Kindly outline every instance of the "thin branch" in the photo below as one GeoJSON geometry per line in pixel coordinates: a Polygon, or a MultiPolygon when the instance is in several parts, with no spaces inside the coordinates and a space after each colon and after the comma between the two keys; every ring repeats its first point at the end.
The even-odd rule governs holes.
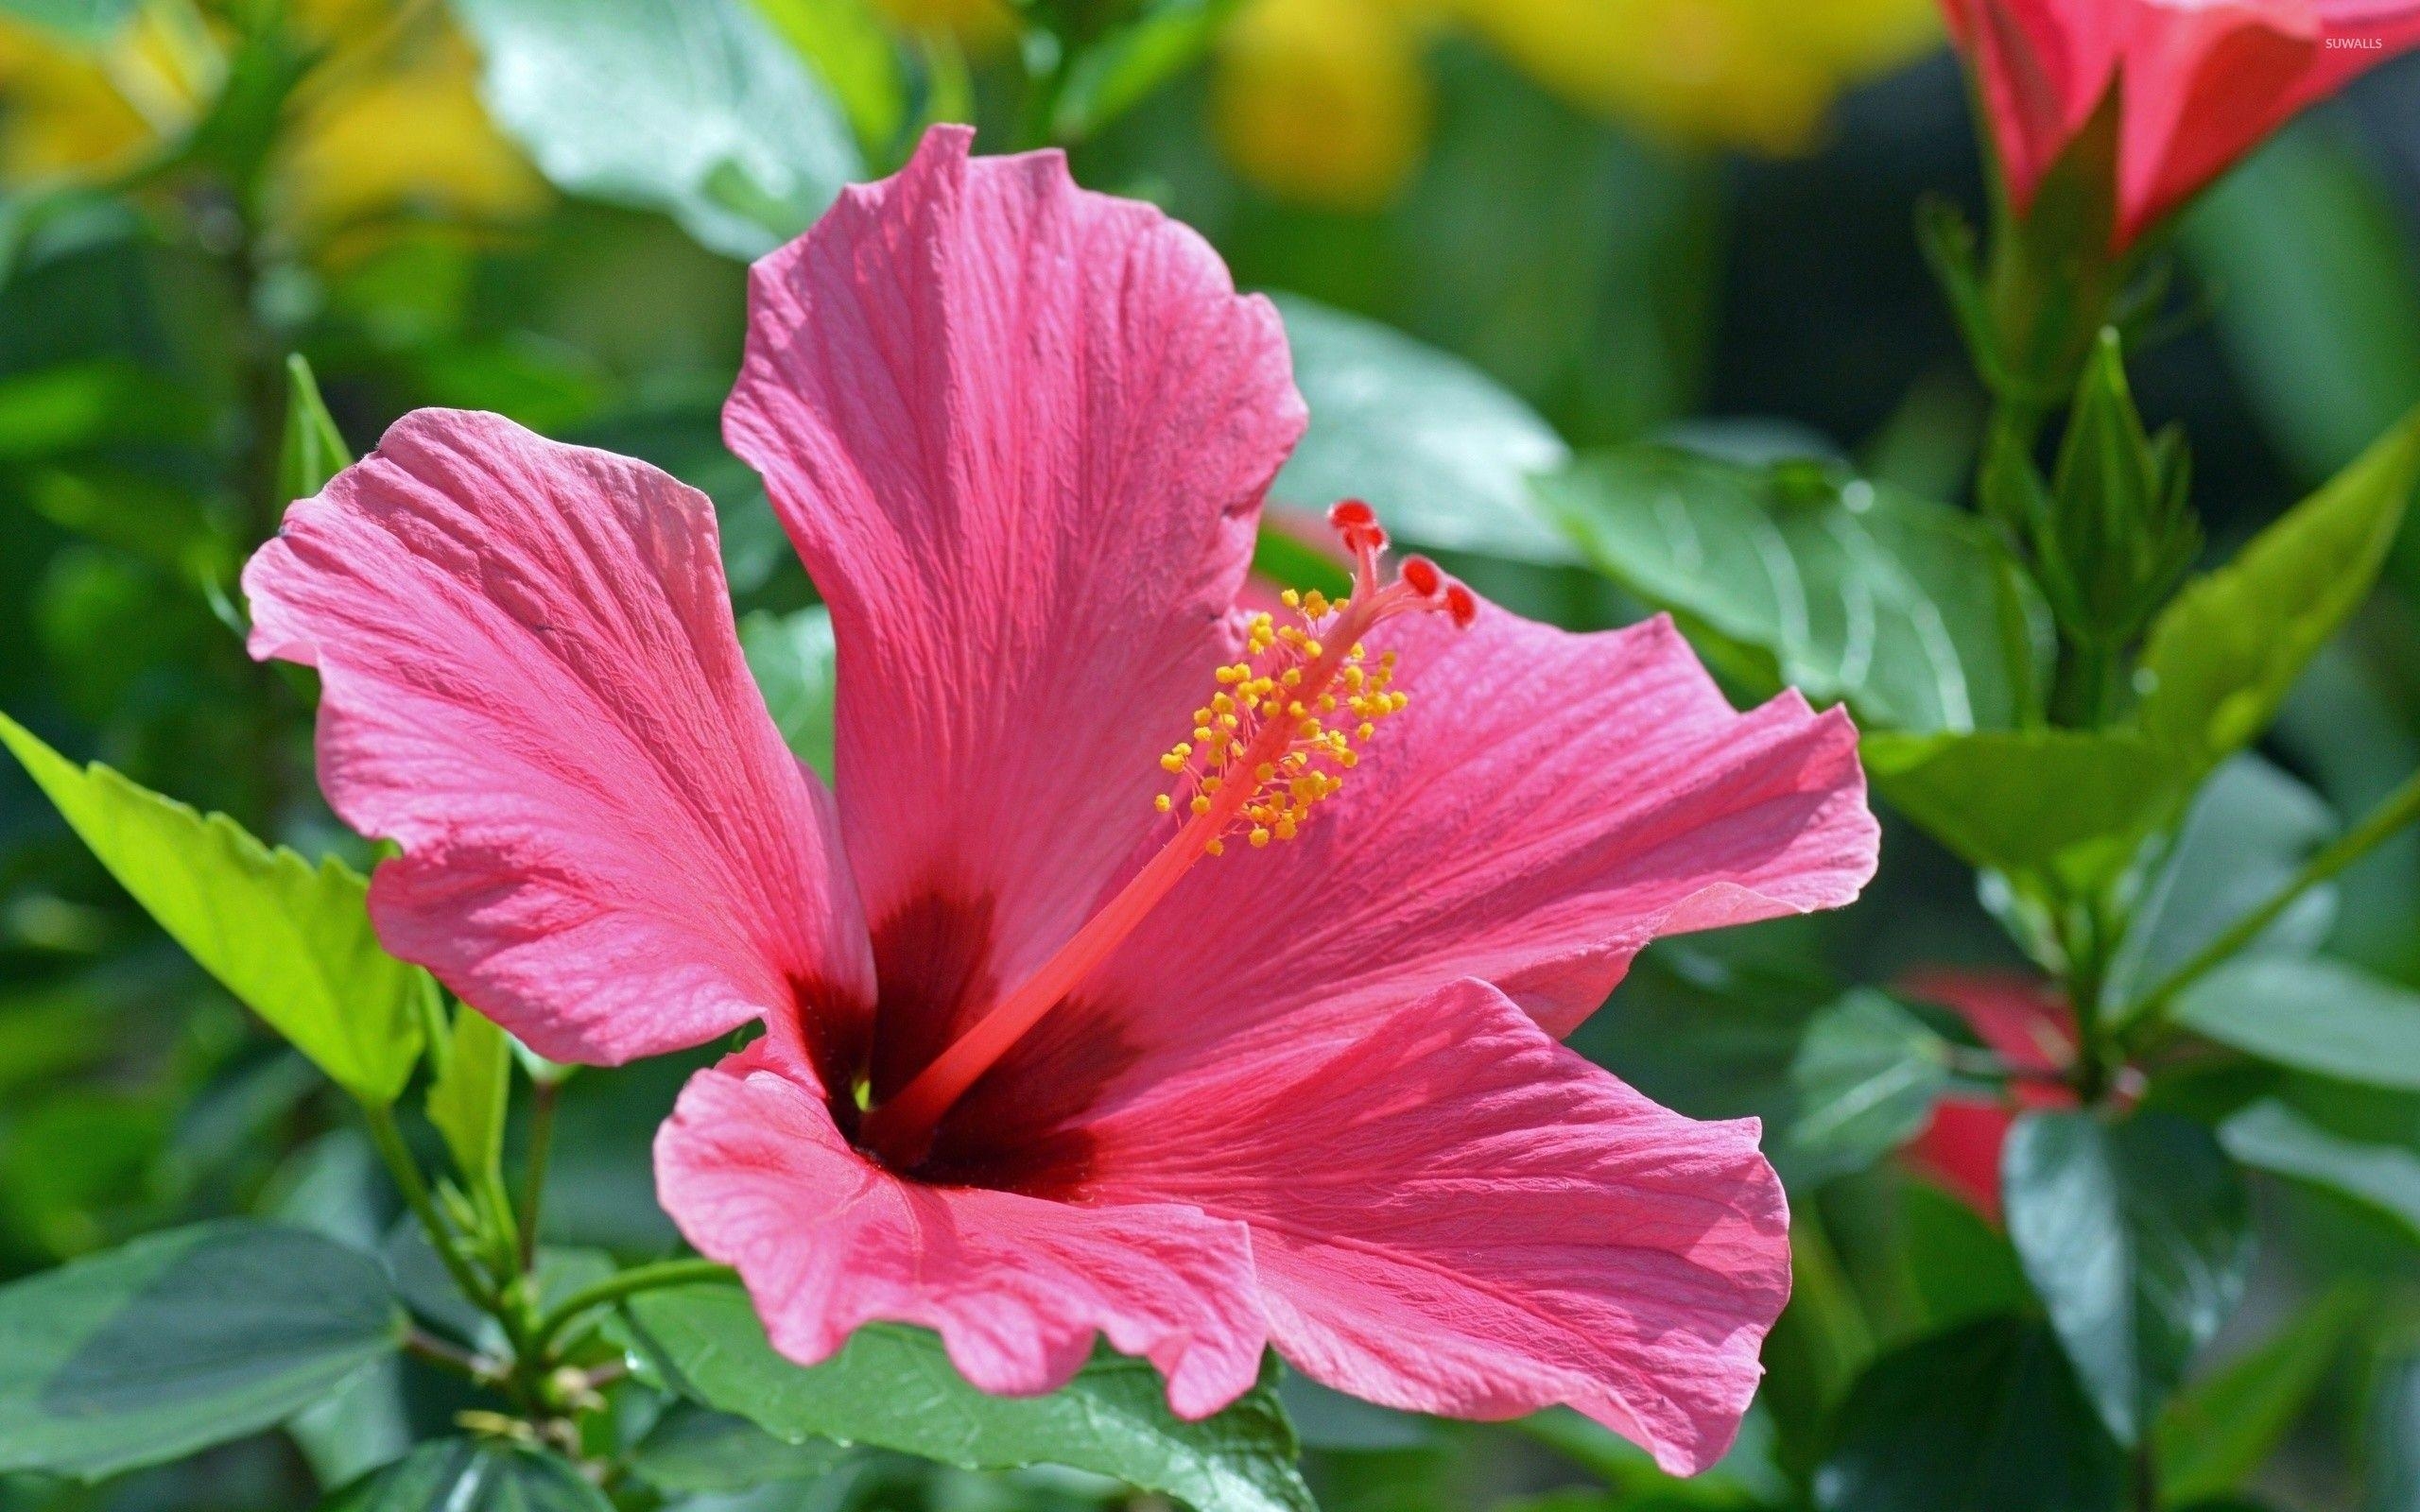
{"type": "Polygon", "coordinates": [[[487,1311],[499,1312],[499,1300],[493,1289],[478,1275],[460,1253],[452,1229],[438,1211],[431,1193],[388,1107],[364,1102],[362,1109],[373,1142],[410,1209],[418,1218],[451,1278],[467,1297],[487,1311]]]}
{"type": "Polygon", "coordinates": [[[534,1262],[544,1181],[549,1159],[560,1088],[560,1083],[542,1079],[534,1085],[529,1140],[517,1226],[520,1247],[520,1268],[527,1273],[534,1262]]]}
{"type": "Polygon", "coordinates": [[[2307,893],[2337,876],[2395,833],[2420,819],[2420,772],[2415,772],[2356,826],[2312,855],[2289,882],[2141,996],[2119,1021],[2130,1043],[2136,1045],[2162,1025],[2176,997],[2202,977],[2238,954],[2307,893]]]}
{"type": "Polygon", "coordinates": [[[531,1353],[544,1349],[562,1331],[588,1312],[642,1291],[702,1282],[733,1280],[735,1273],[722,1263],[700,1258],[666,1261],[624,1270],[572,1294],[542,1317],[528,1338],[531,1353]]]}

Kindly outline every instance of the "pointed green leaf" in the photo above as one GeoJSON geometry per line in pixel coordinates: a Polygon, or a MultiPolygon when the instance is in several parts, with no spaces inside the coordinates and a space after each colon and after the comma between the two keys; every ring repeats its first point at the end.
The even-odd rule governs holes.
{"type": "Polygon", "coordinates": [[[307,360],[298,353],[288,356],[289,397],[281,446],[278,473],[281,502],[288,502],[315,495],[354,458],[327,409],[307,360]]]}
{"type": "Polygon", "coordinates": [[[2130,862],[2141,842],[2182,802],[2184,774],[2171,756],[2130,732],[2042,729],[1956,734],[1869,733],[1860,745],[1868,773],[1887,800],[1977,868],[2054,875],[2078,887],[2117,874],[2130,862]]]}
{"type": "Polygon", "coordinates": [[[40,1469],[88,1480],[169,1460],[270,1427],[337,1389],[358,1370],[399,1348],[406,1321],[377,1263],[366,1255],[306,1230],[247,1220],[225,1220],[158,1234],[0,1288],[0,1471],[40,1469]]]}
{"type": "MultiPolygon", "coordinates": [[[[2124,938],[2106,973],[2103,995],[2110,1002],[2127,1003],[2180,967],[2288,884],[2313,851],[2334,835],[2339,825],[2327,804],[2297,780],[2256,755],[2245,753],[2223,763],[2197,791],[2173,841],[2140,885],[2130,909],[2124,938]]],[[[2307,954],[2324,941],[2336,913],[2334,889],[2323,886],[2311,889],[2246,948],[2251,954],[2307,954]]]]}
{"type": "Polygon", "coordinates": [[[1946,1045],[1922,1021],[1884,993],[1843,987],[1816,973],[1741,967],[1685,945],[1671,945],[1642,957],[1624,983],[1624,1012],[1598,1016],[1577,1033],[1575,1046],[1657,1100],[1699,1119],[1757,1117],[1765,1125],[1765,1150],[1788,1184],[1806,1188],[1871,1165],[1921,1129],[1948,1077],[1946,1045]]]}
{"type": "Polygon", "coordinates": [[[2241,1294],[2251,1256],[2248,1201],[2240,1177],[2206,1128],[2169,1114],[2146,1110],[2114,1123],[2086,1112],[2032,1114],[2017,1122],[2003,1151],[2003,1184],[2008,1234],[2086,1392],[2116,1438],[2131,1445],[2145,1432],[2198,1351],[2223,1322],[2241,1294]]]}
{"type": "Polygon", "coordinates": [[[451,1438],[424,1444],[404,1459],[340,1490],[320,1504],[320,1512],[613,1512],[613,1503],[574,1466],[555,1454],[496,1439],[451,1438]]]}
{"type": "Polygon", "coordinates": [[[897,48],[880,15],[867,0],[753,0],[755,8],[812,67],[844,111],[861,146],[878,157],[899,141],[907,119],[908,93],[897,48]]]}
{"type": "Polygon", "coordinates": [[[2302,669],[2366,597],[2404,517],[2420,462],[2420,411],[2414,411],[2323,489],[2261,533],[2225,566],[2187,585],[2152,625],[2136,674],[2143,692],[2138,720],[2146,732],[2204,769],[2263,734],[2302,669]]]}
{"type": "Polygon", "coordinates": [[[1595,566],[1651,605],[1671,612],[1708,659],[1759,694],[1795,685],[1819,704],[1845,700],[1868,730],[1960,732],[2021,724],[2035,704],[2034,663],[2041,607],[1986,524],[1970,515],[1805,462],[1754,469],[1654,447],[1595,455],[1539,485],[1595,566]]]}
{"type": "Polygon", "coordinates": [[[2367,1305],[2360,1288],[2346,1284],[2310,1303],[2273,1336],[2181,1393],[2159,1418],[2155,1436],[2159,1483],[2166,1500],[2179,1504],[2239,1490],[2281,1445],[2320,1387],[2367,1305]]]}
{"type": "Polygon", "coordinates": [[[1575,557],[1570,541],[1534,498],[1530,480],[1569,461],[1567,445],[1523,401],[1477,369],[1381,324],[1289,295],[1277,297],[1292,352],[1295,381],[1310,409],[1310,427],[1272,486],[1271,497],[1299,507],[1322,509],[1341,497],[1363,497],[1377,508],[1390,533],[1409,543],[1531,561],[1564,562],[1575,557]]]}
{"type": "Polygon", "coordinates": [[[630,1452],[631,1470],[661,1490],[683,1493],[734,1492],[774,1482],[816,1479],[831,1471],[849,1452],[830,1440],[809,1439],[797,1445],[775,1437],[744,1418],[675,1400],[630,1452]]]}
{"type": "Polygon", "coordinates": [[[542,173],[564,192],[668,215],[703,246],[731,257],[754,258],[802,232],[864,167],[847,123],[823,83],[747,0],[456,0],[453,9],[483,55],[480,94],[498,124],[527,150],[542,173]]]}
{"type": "Polygon", "coordinates": [[[475,1184],[499,1180],[512,1057],[508,1034],[466,1004],[457,1008],[449,1042],[426,1093],[425,1113],[445,1142],[462,1176],[475,1184]]]}
{"type": "Polygon", "coordinates": [[[2420,1156],[2404,1144],[2357,1141],[2320,1125],[2284,1100],[2272,1098],[2256,1103],[2225,1122],[2220,1135],[2227,1153],[2247,1167],[2313,1185],[2352,1200],[2398,1225],[2420,1245],[2420,1156]]]}
{"type": "Polygon", "coordinates": [[[1850,1390],[1834,1427],[1835,1447],[1814,1477],[1814,1503],[1824,1512],[2114,1512],[2124,1485],[2124,1457],[2099,1423],[2048,1331],[2018,1316],[1990,1318],[1901,1347],[1874,1360],[1850,1390]]]}
{"type": "Polygon", "coordinates": [[[644,1353],[670,1388],[707,1406],[746,1417],[787,1443],[825,1438],[901,1451],[969,1469],[1002,1469],[1048,1462],[1102,1474],[1179,1499],[1202,1512],[1310,1512],[1312,1500],[1293,1466],[1297,1443],[1268,1381],[1213,1418],[1188,1424],[1168,1414],[1162,1381],[1149,1362],[1103,1354],[1057,1393],[1036,1398],[993,1398],[966,1383],[950,1366],[937,1337],[924,1331],[880,1324],[862,1327],[838,1355],[815,1367],[801,1367],[774,1353],[743,1291],[716,1283],[642,1293],[627,1303],[631,1327],[644,1353]]]}
{"type": "Polygon", "coordinates": [[[223,815],[203,816],[96,763],[79,769],[22,727],[0,714],[0,737],[112,875],[205,970],[352,1094],[370,1103],[391,1104],[408,1079],[422,1046],[426,1003],[434,988],[425,972],[393,959],[379,947],[365,909],[365,880],[332,857],[316,868],[288,849],[268,847],[223,815]]]}
{"type": "Polygon", "coordinates": [[[2177,1000],[2173,1011],[2179,1022],[2208,1038],[2272,1062],[2372,1086],[2420,1091],[2420,993],[2345,964],[2322,958],[2238,958],[2194,984],[2177,1000]]]}

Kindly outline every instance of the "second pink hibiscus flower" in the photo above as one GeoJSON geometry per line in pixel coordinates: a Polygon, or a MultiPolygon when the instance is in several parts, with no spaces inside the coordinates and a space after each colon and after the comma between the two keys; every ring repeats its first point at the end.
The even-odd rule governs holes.
{"type": "Polygon", "coordinates": [[[1305,423],[1274,310],[1240,296],[1204,243],[1148,207],[1077,191],[1056,155],[972,160],[965,132],[939,129],[896,180],[850,192],[812,232],[756,266],[747,362],[726,416],[733,446],[756,466],[832,612],[838,655],[836,796],[788,755],[738,655],[705,500],[643,464],[543,441],[494,417],[423,411],[289,518],[247,571],[256,652],[319,667],[320,780],[347,822],[402,846],[371,889],[380,936],[550,1057],[610,1063],[700,1043],[754,1020],[766,1035],[691,1082],[656,1145],[661,1199],[697,1248],[737,1268],[779,1349],[811,1364],[873,1318],[932,1327],[970,1382],[998,1393],[1047,1391],[1080,1368],[1098,1335],[1159,1366],[1177,1413],[1207,1415],[1249,1387],[1267,1345],[1327,1384],[1400,1408],[1495,1418],[1566,1401],[1688,1471],[1720,1454],[1756,1384],[1758,1344],[1788,1295],[1787,1210],[1751,1124],[1697,1124],[1655,1107],[1561,1045],[1651,936],[1847,902],[1873,872],[1876,839],[1848,721],[1789,696],[1735,714],[1665,621],[1601,635],[1566,634],[1484,605],[1416,558],[1385,576],[1376,519],[1357,506],[1336,515],[1361,574],[1352,601],[1259,621],[1235,610],[1263,493],[1305,423]]]}

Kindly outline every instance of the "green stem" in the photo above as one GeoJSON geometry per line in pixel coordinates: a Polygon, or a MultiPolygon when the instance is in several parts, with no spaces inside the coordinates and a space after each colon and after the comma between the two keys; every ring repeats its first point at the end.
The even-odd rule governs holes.
{"type": "Polygon", "coordinates": [[[477,1384],[492,1385],[499,1379],[500,1371],[495,1363],[414,1326],[408,1329],[401,1345],[405,1353],[465,1377],[477,1384]]]}
{"type": "Polygon", "coordinates": [[[550,1153],[560,1084],[543,1079],[534,1086],[529,1141],[517,1223],[520,1249],[520,1268],[527,1273],[533,1264],[545,1176],[550,1153]]]}
{"type": "Polygon", "coordinates": [[[546,1349],[562,1331],[585,1313],[642,1291],[689,1284],[735,1280],[735,1273],[723,1264],[700,1257],[661,1262],[625,1270],[574,1293],[541,1317],[530,1335],[529,1347],[532,1353],[546,1349]]]}
{"type": "Polygon", "coordinates": [[[2099,897],[2094,897],[2062,909],[2062,950],[2066,958],[2066,988],[2079,1038],[2073,1077],[2078,1098],[2088,1106],[2099,1103],[2111,1086],[2115,1049],[2102,1000],[2111,935],[2099,897]]]}
{"type": "Polygon", "coordinates": [[[2399,831],[2420,819],[2420,772],[2415,772],[2366,816],[2359,824],[2315,853],[2286,884],[2140,997],[2120,1020],[2130,1042],[2138,1046],[2162,1026],[2175,998],[2187,988],[2242,951],[2307,893],[2332,879],[2399,831]]]}
{"type": "Polygon", "coordinates": [[[391,1109],[384,1106],[363,1103],[362,1109],[373,1142],[411,1211],[422,1224],[436,1252],[458,1287],[475,1304],[493,1313],[500,1309],[495,1290],[479,1277],[460,1252],[451,1228],[437,1209],[434,1198],[395,1122],[391,1109]]]}

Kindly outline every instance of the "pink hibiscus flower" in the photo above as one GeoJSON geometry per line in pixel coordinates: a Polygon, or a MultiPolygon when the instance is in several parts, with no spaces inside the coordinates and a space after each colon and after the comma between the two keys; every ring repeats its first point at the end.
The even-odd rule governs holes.
{"type": "Polygon", "coordinates": [[[2117,244],[2121,250],[2298,112],[2379,62],[2420,44],[2420,5],[2411,0],[1943,0],[1953,37],[1975,69],[2015,209],[2025,213],[2053,162],[2072,143],[2113,88],[2118,92],[2117,244]]]}
{"type": "Polygon", "coordinates": [[[1785,1201],[1747,1123],[1696,1124],[1656,1107],[1559,1044],[1651,936],[1846,902],[1872,873],[1876,843],[1848,720],[1789,696],[1735,714],[1667,623],[1574,636],[1497,610],[1415,558],[1380,581],[1382,533],[1365,506],[1335,512],[1358,576],[1351,602],[1265,618],[1234,612],[1262,493],[1305,423],[1273,308],[1237,295],[1209,247],[1150,208],[1075,190],[1057,154],[971,161],[966,132],[938,129],[895,180],[850,191],[815,230],[754,268],[747,362],[726,414],[731,443],[758,468],[832,613],[839,664],[836,797],[786,751],[737,652],[706,500],[640,463],[545,442],[491,416],[422,411],[288,519],[247,570],[255,651],[320,668],[320,779],[348,822],[401,845],[371,889],[380,936],[552,1057],[613,1064],[763,1022],[765,1036],[691,1081],[656,1144],[661,1200],[700,1251],[735,1266],[781,1351],[811,1364],[872,1318],[929,1326],[978,1387],[1033,1394],[1067,1381],[1100,1336],[1157,1364],[1176,1413],[1205,1416],[1249,1387],[1267,1344],[1329,1385],[1401,1408],[1495,1418],[1566,1401],[1688,1471],[1722,1452],[1755,1384],[1757,1346],[1788,1293],[1785,1201]]]}

